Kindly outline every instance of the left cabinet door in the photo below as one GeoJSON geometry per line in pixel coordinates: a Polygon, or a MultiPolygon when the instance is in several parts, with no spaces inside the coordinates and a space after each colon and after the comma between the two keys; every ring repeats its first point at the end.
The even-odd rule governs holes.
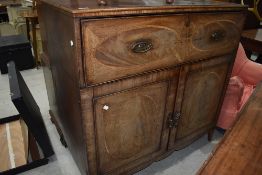
{"type": "Polygon", "coordinates": [[[94,99],[96,139],[97,154],[99,165],[99,174],[119,174],[129,172],[128,170],[144,163],[152,161],[152,158],[164,152],[167,145],[168,129],[166,126],[166,115],[165,110],[169,95],[168,91],[170,82],[168,80],[156,83],[121,92],[115,93],[94,99]]]}

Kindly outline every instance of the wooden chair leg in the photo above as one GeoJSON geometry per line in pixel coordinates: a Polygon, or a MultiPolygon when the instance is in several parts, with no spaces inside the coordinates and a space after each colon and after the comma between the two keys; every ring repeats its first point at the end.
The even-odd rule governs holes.
{"type": "Polygon", "coordinates": [[[26,23],[27,37],[30,42],[30,23],[28,18],[26,18],[26,23]]]}
{"type": "Polygon", "coordinates": [[[39,68],[39,62],[37,48],[37,44],[36,31],[36,27],[37,19],[32,19],[31,21],[32,27],[32,31],[33,39],[32,37],[33,41],[33,48],[35,61],[37,69],[39,68]]]}

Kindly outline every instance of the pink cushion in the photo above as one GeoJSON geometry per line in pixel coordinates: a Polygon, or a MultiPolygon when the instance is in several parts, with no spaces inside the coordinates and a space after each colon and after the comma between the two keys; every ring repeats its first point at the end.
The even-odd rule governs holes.
{"type": "Polygon", "coordinates": [[[235,62],[233,68],[232,73],[232,77],[234,76],[238,76],[243,80],[245,84],[254,86],[259,83],[262,79],[262,65],[254,62],[248,59],[246,55],[243,47],[242,44],[239,44],[239,47],[237,53],[235,62]]]}
{"type": "Polygon", "coordinates": [[[228,129],[233,124],[237,114],[245,104],[249,97],[251,95],[256,84],[262,80],[262,65],[251,61],[247,58],[244,49],[242,45],[240,43],[237,53],[235,62],[233,68],[232,72],[232,76],[230,79],[229,83],[222,106],[219,118],[217,124],[217,126],[224,129],[228,129]]]}
{"type": "Polygon", "coordinates": [[[230,127],[234,121],[237,113],[241,105],[240,104],[241,98],[243,94],[244,88],[244,84],[242,80],[239,77],[235,76],[230,79],[229,84],[227,89],[222,107],[219,118],[217,124],[220,128],[226,129],[230,127]]]}

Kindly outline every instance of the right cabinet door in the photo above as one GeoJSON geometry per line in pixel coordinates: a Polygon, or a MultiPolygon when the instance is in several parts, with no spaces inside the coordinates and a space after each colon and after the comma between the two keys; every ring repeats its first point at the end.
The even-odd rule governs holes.
{"type": "Polygon", "coordinates": [[[179,83],[174,113],[178,113],[181,114],[179,119],[177,125],[172,128],[171,131],[169,146],[169,149],[180,149],[186,146],[191,143],[209,130],[215,126],[223,95],[224,90],[226,86],[229,70],[231,70],[232,56],[222,56],[224,57],[219,57],[198,63],[182,67],[180,75],[179,83]]]}

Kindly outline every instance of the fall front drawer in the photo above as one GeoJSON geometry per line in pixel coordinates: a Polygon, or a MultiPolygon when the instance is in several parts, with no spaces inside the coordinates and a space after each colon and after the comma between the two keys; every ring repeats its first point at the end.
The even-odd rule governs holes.
{"type": "Polygon", "coordinates": [[[245,15],[237,13],[226,13],[222,14],[214,13],[202,13],[195,14],[160,16],[147,16],[133,17],[111,18],[82,20],[82,35],[84,58],[85,75],[87,84],[92,84],[99,83],[155,69],[170,67],[186,62],[199,60],[230,53],[237,48],[242,24],[245,15]]]}
{"type": "Polygon", "coordinates": [[[82,27],[84,60],[84,64],[86,71],[86,80],[89,84],[102,82],[146,71],[173,65],[180,62],[185,56],[185,51],[183,48],[185,47],[186,29],[186,15],[172,15],[170,16],[140,17],[112,18],[95,20],[86,20],[82,21],[82,27]]]}

